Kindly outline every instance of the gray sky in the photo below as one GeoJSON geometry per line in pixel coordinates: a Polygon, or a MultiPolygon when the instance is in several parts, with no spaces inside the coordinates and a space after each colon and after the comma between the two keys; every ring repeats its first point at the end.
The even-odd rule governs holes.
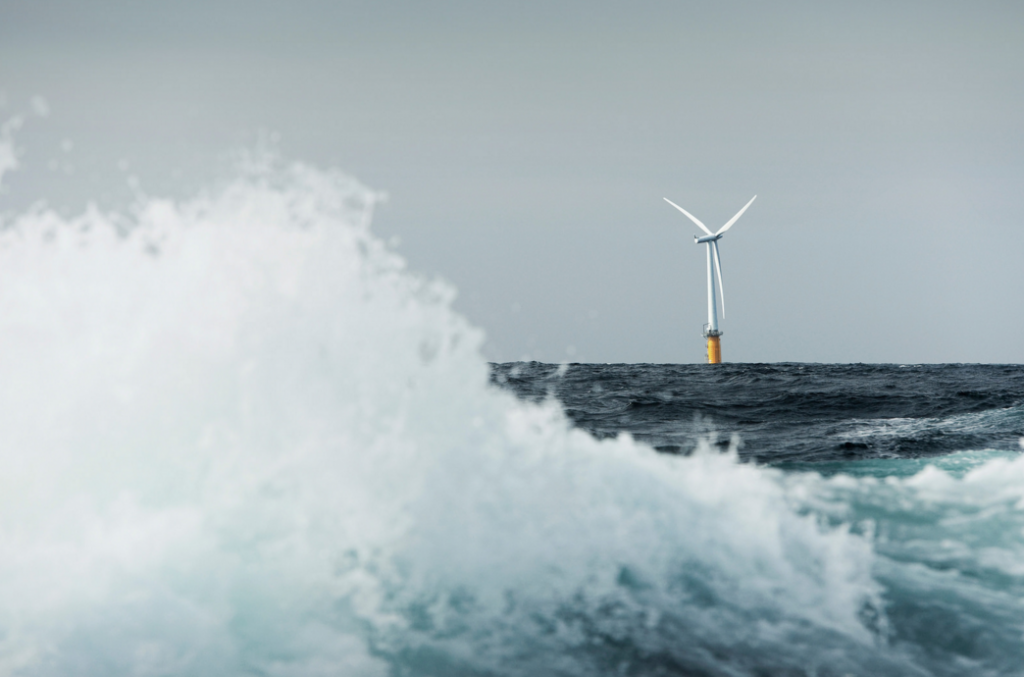
{"type": "Polygon", "coordinates": [[[661,200],[665,195],[717,229],[755,193],[760,197],[721,243],[728,313],[722,322],[725,361],[914,362],[1024,362],[1024,4],[1006,2],[819,2],[759,3],[608,2],[510,3],[452,2],[0,2],[0,119],[28,109],[31,96],[45,96],[52,115],[28,122],[18,137],[24,171],[5,178],[0,210],[19,209],[37,199],[77,212],[89,198],[110,206],[129,200],[131,176],[151,195],[185,195],[225,172],[223,156],[267,130],[278,134],[288,158],[343,168],[391,197],[375,221],[378,234],[397,237],[413,269],[447,278],[460,289],[457,307],[488,332],[490,360],[701,362],[706,308],[705,256],[691,241],[697,229],[661,200]]]}

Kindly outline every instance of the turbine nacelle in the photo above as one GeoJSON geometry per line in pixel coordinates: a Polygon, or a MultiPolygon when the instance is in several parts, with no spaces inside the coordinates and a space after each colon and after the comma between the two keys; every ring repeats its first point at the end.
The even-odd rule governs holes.
{"type": "Polygon", "coordinates": [[[714,235],[709,235],[701,237],[694,235],[695,243],[698,244],[703,243],[714,242],[722,238],[724,234],[718,234],[714,235]]]}

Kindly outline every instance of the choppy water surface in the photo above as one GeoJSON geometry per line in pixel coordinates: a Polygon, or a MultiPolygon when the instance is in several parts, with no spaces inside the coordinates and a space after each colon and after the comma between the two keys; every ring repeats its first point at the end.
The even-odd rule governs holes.
{"type": "MultiPolygon", "coordinates": [[[[716,436],[719,447],[727,447],[733,434],[741,437],[740,457],[766,463],[873,461],[887,459],[923,459],[958,452],[985,450],[1017,451],[1024,432],[1024,365],[723,364],[719,365],[591,364],[555,365],[534,362],[493,365],[492,381],[531,401],[557,398],[574,424],[600,438],[627,432],[662,452],[691,452],[702,437],[716,436]]],[[[921,462],[906,465],[919,470],[921,462]]]]}
{"type": "MultiPolygon", "coordinates": [[[[491,382],[530,402],[560,402],[573,425],[601,439],[626,434],[666,454],[706,454],[709,447],[747,461],[785,471],[775,477],[786,489],[787,502],[820,521],[859,534],[875,553],[871,569],[880,596],[862,610],[862,624],[876,635],[878,658],[893,650],[911,660],[879,668],[882,674],[1024,674],[1024,579],[1024,475],[1020,451],[1024,443],[1024,365],[899,365],[745,364],[706,365],[592,364],[553,365],[531,362],[492,365],[491,382]]],[[[791,674],[833,674],[839,658],[791,674]]],[[[790,674],[778,666],[765,668],[765,674],[790,674]]],[[[770,665],[762,654],[752,664],[770,665]]]]}
{"type": "Polygon", "coordinates": [[[723,367],[570,367],[563,375],[545,364],[490,367],[480,356],[481,333],[451,309],[452,289],[415,276],[368,229],[376,194],[337,172],[261,159],[220,186],[185,202],[146,198],[130,211],[65,217],[41,206],[25,214],[3,214],[0,235],[0,674],[33,677],[149,675],[390,677],[672,675],[706,676],[1019,675],[1024,647],[1024,463],[1013,444],[1021,425],[1017,368],[723,367]],[[702,441],[709,431],[743,437],[741,450],[702,441]]]}

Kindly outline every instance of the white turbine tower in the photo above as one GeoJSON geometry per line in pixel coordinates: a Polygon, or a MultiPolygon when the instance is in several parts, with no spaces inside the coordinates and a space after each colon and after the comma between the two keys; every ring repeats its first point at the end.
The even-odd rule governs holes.
{"type": "Polygon", "coordinates": [[[717,271],[717,278],[719,293],[722,299],[722,315],[725,316],[724,295],[718,242],[754,201],[756,194],[743,208],[715,233],[711,232],[702,222],[685,210],[666,198],[667,202],[685,215],[707,234],[702,237],[694,236],[697,244],[703,243],[707,244],[708,306],[708,323],[704,329],[704,336],[707,340],[707,362],[716,364],[721,362],[720,337],[722,333],[718,328],[715,277],[714,271],[717,271]]]}

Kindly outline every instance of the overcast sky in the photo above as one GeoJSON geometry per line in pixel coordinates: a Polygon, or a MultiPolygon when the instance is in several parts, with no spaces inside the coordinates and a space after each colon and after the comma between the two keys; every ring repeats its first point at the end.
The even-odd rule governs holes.
{"type": "Polygon", "coordinates": [[[460,291],[457,307],[488,333],[487,357],[494,360],[702,362],[706,306],[705,255],[691,240],[697,229],[662,200],[667,196],[716,229],[756,193],[759,197],[721,243],[727,314],[721,321],[725,361],[905,362],[1024,362],[1024,4],[1007,2],[534,2],[53,2],[0,0],[0,119],[29,109],[36,94],[48,101],[50,117],[30,119],[18,137],[25,171],[6,177],[0,210],[20,209],[38,198],[75,212],[90,198],[111,206],[130,197],[129,178],[153,195],[184,196],[224,173],[223,157],[265,130],[278,133],[287,158],[341,168],[391,196],[374,223],[382,237],[398,236],[412,269],[451,280],[460,291]]]}

